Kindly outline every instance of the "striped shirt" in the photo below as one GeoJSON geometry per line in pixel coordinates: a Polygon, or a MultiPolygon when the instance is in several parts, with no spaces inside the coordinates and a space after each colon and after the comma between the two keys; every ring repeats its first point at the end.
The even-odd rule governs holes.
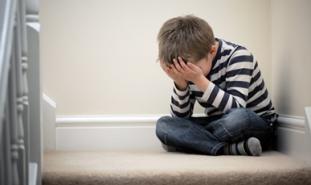
{"type": "Polygon", "coordinates": [[[193,112],[193,108],[196,101],[205,108],[205,113],[207,116],[220,115],[233,108],[246,108],[251,110],[263,118],[268,121],[274,121],[277,119],[277,115],[273,106],[256,60],[252,53],[242,46],[217,38],[215,39],[220,43],[215,57],[212,62],[211,70],[206,77],[210,82],[205,92],[200,91],[194,83],[190,82],[186,90],[179,90],[174,82],[173,92],[171,98],[171,113],[173,117],[191,117],[193,112]]]}

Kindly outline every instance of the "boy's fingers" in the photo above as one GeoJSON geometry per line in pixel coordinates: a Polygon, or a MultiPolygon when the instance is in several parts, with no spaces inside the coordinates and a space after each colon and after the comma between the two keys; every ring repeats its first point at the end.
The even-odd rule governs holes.
{"type": "Polygon", "coordinates": [[[183,60],[182,61],[181,59],[180,64],[184,70],[187,70],[185,71],[189,70],[189,68],[183,60]]]}
{"type": "Polygon", "coordinates": [[[186,65],[191,62],[189,62],[185,63],[183,59],[181,57],[177,57],[179,58],[179,61],[182,67],[185,72],[192,72],[192,69],[188,67],[190,66],[186,65]]]}
{"type": "Polygon", "coordinates": [[[182,58],[183,57],[178,57],[179,62],[184,62],[182,58]]]}
{"type": "Polygon", "coordinates": [[[177,71],[181,72],[182,70],[181,66],[180,65],[176,59],[173,59],[174,64],[176,69],[177,69],[177,71]]]}
{"type": "Polygon", "coordinates": [[[172,72],[176,74],[180,73],[179,72],[176,68],[175,65],[172,64],[171,67],[172,72]]]}

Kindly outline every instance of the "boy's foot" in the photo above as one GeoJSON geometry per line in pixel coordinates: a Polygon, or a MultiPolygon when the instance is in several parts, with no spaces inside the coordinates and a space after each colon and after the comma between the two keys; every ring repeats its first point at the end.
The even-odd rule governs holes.
{"type": "Polygon", "coordinates": [[[225,155],[243,155],[256,156],[260,156],[262,152],[262,148],[261,145],[260,140],[255,137],[251,137],[246,140],[241,141],[236,143],[232,143],[224,146],[222,153],[225,155]]]}

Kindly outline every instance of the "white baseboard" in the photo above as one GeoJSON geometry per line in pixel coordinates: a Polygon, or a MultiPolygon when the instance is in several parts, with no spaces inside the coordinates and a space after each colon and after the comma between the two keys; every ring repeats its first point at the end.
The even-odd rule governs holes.
{"type": "Polygon", "coordinates": [[[294,116],[284,115],[280,114],[278,120],[280,128],[281,127],[297,130],[302,131],[304,131],[305,127],[305,118],[300,116],[294,116]]]}
{"type": "Polygon", "coordinates": [[[306,119],[303,117],[290,116],[284,115],[280,115],[279,120],[278,118],[279,126],[277,130],[277,150],[281,152],[303,161],[307,163],[311,164],[310,153],[311,155],[311,140],[308,127],[306,127],[306,119]]]}
{"type": "Polygon", "coordinates": [[[157,119],[164,115],[89,115],[85,116],[58,116],[56,120],[56,150],[95,150],[118,151],[139,151],[143,150],[154,151],[163,150],[160,142],[157,138],[155,132],[155,124],[157,119]]]}

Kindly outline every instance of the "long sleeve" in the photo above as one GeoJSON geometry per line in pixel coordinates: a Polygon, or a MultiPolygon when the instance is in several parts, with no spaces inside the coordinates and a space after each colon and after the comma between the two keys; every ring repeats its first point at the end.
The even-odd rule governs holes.
{"type": "Polygon", "coordinates": [[[171,115],[174,117],[191,117],[193,112],[193,108],[195,100],[190,94],[190,92],[189,85],[186,90],[179,90],[174,82],[173,92],[171,98],[171,102],[170,106],[171,110],[171,115]]]}
{"type": "Polygon", "coordinates": [[[245,49],[236,51],[232,56],[226,68],[226,73],[225,77],[226,85],[225,89],[221,89],[212,82],[209,83],[208,87],[202,96],[201,101],[205,102],[213,106],[219,110],[219,111],[224,112],[232,108],[241,107],[246,107],[246,101],[252,76],[254,65],[254,60],[253,56],[250,52],[245,49]]]}

